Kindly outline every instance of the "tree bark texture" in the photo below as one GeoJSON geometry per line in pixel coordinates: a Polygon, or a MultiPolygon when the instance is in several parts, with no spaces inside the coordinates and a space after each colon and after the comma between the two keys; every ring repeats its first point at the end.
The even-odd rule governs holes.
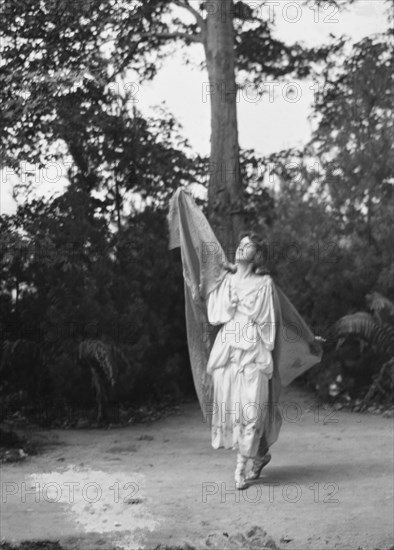
{"type": "Polygon", "coordinates": [[[235,78],[235,61],[233,11],[233,0],[212,0],[207,5],[207,15],[204,36],[204,44],[209,81],[206,91],[210,98],[211,106],[211,149],[209,173],[208,198],[208,218],[229,259],[233,260],[238,234],[244,227],[244,206],[243,191],[240,170],[237,116],[237,92],[235,78]]]}

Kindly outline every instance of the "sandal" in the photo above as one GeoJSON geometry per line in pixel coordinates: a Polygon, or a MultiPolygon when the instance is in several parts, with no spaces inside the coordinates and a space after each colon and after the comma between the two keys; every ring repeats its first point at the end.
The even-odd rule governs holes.
{"type": "Polygon", "coordinates": [[[248,458],[245,457],[238,453],[237,458],[237,465],[234,476],[235,484],[236,489],[241,490],[247,487],[247,484],[245,478],[245,470],[248,458]]]}
{"type": "Polygon", "coordinates": [[[256,459],[253,461],[253,465],[251,470],[247,476],[246,475],[245,481],[249,481],[258,479],[260,476],[261,470],[270,462],[271,458],[272,458],[270,453],[266,453],[266,455],[261,459],[256,459]]]}

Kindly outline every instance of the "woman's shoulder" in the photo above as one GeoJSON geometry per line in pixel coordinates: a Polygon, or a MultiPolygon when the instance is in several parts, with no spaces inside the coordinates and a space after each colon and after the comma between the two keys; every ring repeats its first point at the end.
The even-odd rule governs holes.
{"type": "Polygon", "coordinates": [[[273,282],[272,276],[270,274],[266,273],[264,274],[257,274],[256,277],[256,283],[259,289],[263,289],[263,288],[272,286],[273,282]]]}

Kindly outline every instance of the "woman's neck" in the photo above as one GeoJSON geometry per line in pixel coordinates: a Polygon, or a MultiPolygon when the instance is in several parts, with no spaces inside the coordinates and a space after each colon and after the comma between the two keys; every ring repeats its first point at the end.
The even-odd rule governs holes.
{"type": "Polygon", "coordinates": [[[237,269],[236,273],[238,277],[243,278],[249,277],[249,276],[253,274],[253,263],[251,262],[240,261],[236,263],[237,267],[237,269]]]}

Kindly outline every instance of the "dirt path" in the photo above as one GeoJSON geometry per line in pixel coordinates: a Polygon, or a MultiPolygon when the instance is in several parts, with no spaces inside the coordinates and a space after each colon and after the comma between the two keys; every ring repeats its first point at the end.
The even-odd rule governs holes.
{"type": "Polygon", "coordinates": [[[242,492],[234,491],[233,473],[236,452],[211,449],[209,430],[202,420],[198,404],[182,405],[180,413],[152,424],[140,424],[121,429],[53,431],[39,432],[40,438],[49,441],[44,455],[28,458],[25,462],[1,466],[2,503],[1,512],[1,538],[11,542],[37,538],[59,540],[64,547],[79,550],[153,548],[158,544],[181,545],[186,542],[202,549],[209,534],[246,532],[254,524],[264,528],[280,547],[291,550],[350,549],[389,549],[393,544],[393,421],[376,415],[320,410],[312,406],[313,397],[293,387],[282,396],[283,427],[280,438],[272,449],[273,458],[259,481],[242,492]]]}

